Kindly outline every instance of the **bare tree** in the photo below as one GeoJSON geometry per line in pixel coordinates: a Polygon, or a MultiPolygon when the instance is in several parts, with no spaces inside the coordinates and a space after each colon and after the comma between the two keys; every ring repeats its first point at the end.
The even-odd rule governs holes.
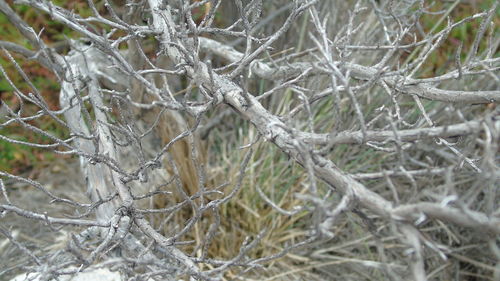
{"type": "Polygon", "coordinates": [[[1,133],[0,140],[79,158],[79,171],[73,171],[83,179],[88,198],[64,193],[65,186],[50,187],[43,181],[0,170],[0,231],[4,239],[0,246],[5,252],[0,276],[32,271],[39,280],[50,280],[101,267],[119,271],[123,280],[215,280],[257,278],[292,279],[295,273],[307,279],[399,280],[460,279],[467,274],[482,278],[500,278],[500,228],[498,151],[500,128],[498,105],[500,101],[498,1],[493,1],[483,11],[461,19],[451,16],[460,1],[323,1],[315,0],[273,1],[251,0],[147,1],[85,2],[92,14],[86,17],[45,0],[21,0],[15,1],[50,17],[81,35],[61,43],[71,50],[67,53],[43,41],[43,30],[34,30],[4,0],[0,0],[0,10],[30,46],[0,40],[1,50],[32,89],[30,93],[20,91],[2,66],[0,72],[20,104],[17,108],[4,101],[0,127],[21,126],[27,134],[38,134],[50,139],[50,143],[31,143],[1,133]],[[60,86],[59,109],[53,111],[17,61],[19,56],[33,60],[54,73],[60,86]],[[479,23],[468,44],[459,43],[453,56],[437,71],[426,71],[430,59],[446,44],[451,32],[471,22],[479,23]],[[243,210],[259,218],[263,208],[274,220],[240,241],[229,234],[245,224],[234,210],[243,210]],[[64,231],[63,247],[48,248],[26,240],[26,225],[39,225],[48,236],[64,231]],[[266,183],[267,159],[278,158],[283,183],[294,178],[293,188],[266,183]],[[48,117],[69,133],[64,139],[32,124],[32,120],[48,117]],[[38,202],[39,208],[18,199],[13,185],[29,185],[30,199],[38,202]],[[430,30],[422,25],[422,18],[431,15],[441,20],[430,30]],[[255,206],[248,206],[238,199],[244,191],[253,193],[255,206]],[[274,244],[266,242],[276,229],[278,223],[284,230],[274,244]],[[234,245],[231,252],[214,251],[221,244],[234,245]],[[37,106],[36,114],[26,114],[25,106],[37,106]],[[449,2],[436,11],[436,2],[449,2]],[[285,259],[290,267],[274,264],[285,259]],[[22,220],[24,227],[11,221],[22,220]]]}

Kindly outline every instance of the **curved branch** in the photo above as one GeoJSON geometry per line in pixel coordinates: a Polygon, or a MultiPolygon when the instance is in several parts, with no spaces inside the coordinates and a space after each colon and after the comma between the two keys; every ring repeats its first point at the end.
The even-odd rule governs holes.
{"type": "Polygon", "coordinates": [[[0,48],[19,54],[29,60],[36,60],[46,68],[51,71],[52,71],[56,74],[63,75],[63,68],[59,65],[52,62],[45,56],[44,52],[35,52],[14,43],[0,40],[0,48]]]}
{"type": "Polygon", "coordinates": [[[46,222],[52,224],[70,225],[91,227],[89,226],[105,227],[109,227],[111,223],[107,222],[101,222],[89,220],[77,219],[72,219],[56,218],[34,212],[28,211],[24,209],[19,208],[15,206],[11,205],[0,204],[0,211],[4,211],[13,212],[20,216],[28,218],[46,222]]]}
{"type": "MultiPolygon", "coordinates": [[[[463,91],[443,90],[427,84],[417,84],[418,80],[406,78],[398,74],[392,75],[387,77],[382,76],[380,80],[385,82],[402,93],[415,95],[427,99],[446,102],[479,104],[484,103],[500,103],[500,91],[463,91]]],[[[328,71],[317,63],[310,63],[296,62],[288,65],[276,67],[257,60],[255,63],[250,64],[251,72],[264,79],[274,80],[279,79],[286,79],[297,75],[303,72],[312,66],[314,67],[310,74],[327,74],[328,71]]],[[[199,38],[200,45],[203,50],[211,52],[226,59],[231,62],[238,62],[245,56],[233,48],[208,38],[199,38]]],[[[369,80],[378,75],[378,70],[374,67],[370,67],[347,62],[337,65],[350,71],[353,76],[362,80],[369,80]]]]}

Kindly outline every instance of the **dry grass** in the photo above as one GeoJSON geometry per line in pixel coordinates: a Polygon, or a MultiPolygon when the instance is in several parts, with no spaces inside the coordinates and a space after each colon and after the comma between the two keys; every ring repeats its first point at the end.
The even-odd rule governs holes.
{"type": "MultiPolygon", "coordinates": [[[[226,195],[239,186],[238,194],[215,212],[207,212],[198,220],[190,231],[179,237],[177,241],[190,242],[178,247],[198,258],[202,253],[203,243],[213,224],[221,218],[216,234],[207,248],[207,256],[213,259],[229,259],[237,255],[243,244],[249,237],[254,239],[262,232],[260,243],[248,253],[248,259],[257,259],[277,254],[287,247],[308,239],[315,220],[310,211],[315,206],[299,198],[310,188],[310,181],[305,170],[288,158],[270,143],[259,140],[256,130],[245,121],[230,115],[220,127],[214,129],[206,140],[200,140],[195,134],[175,143],[168,152],[172,160],[166,159],[164,163],[168,175],[179,179],[165,188],[172,192],[172,196],[157,196],[153,202],[146,202],[147,207],[164,208],[173,206],[198,192],[201,187],[197,166],[204,168],[203,189],[215,189],[226,183],[220,190],[226,195]],[[304,208],[293,215],[285,215],[278,212],[259,195],[258,188],[281,209],[293,212],[299,205],[304,208]],[[241,165],[249,152],[248,143],[252,150],[240,187],[241,165]]],[[[273,260],[243,276],[242,268],[234,267],[224,275],[228,280],[391,280],[391,272],[403,273],[408,271],[406,264],[408,245],[404,245],[396,234],[399,226],[367,216],[360,210],[359,214],[349,213],[340,217],[331,231],[335,236],[286,254],[281,258],[273,260]]],[[[432,221],[420,226],[421,239],[428,242],[425,261],[430,280],[492,280],[497,262],[487,244],[475,231],[447,225],[439,221],[432,221]],[[446,261],[432,247],[448,249],[446,261]]],[[[391,179],[391,184],[396,187],[401,202],[413,202],[422,199],[431,199],[451,184],[457,194],[467,194],[478,185],[465,173],[448,178],[439,176],[410,178],[400,177],[391,179]],[[418,186],[426,186],[426,192],[418,191],[418,186]]],[[[342,169],[351,173],[366,173],[383,169],[392,170],[401,159],[399,154],[388,154],[358,146],[338,145],[329,151],[329,158],[342,169]]],[[[332,100],[323,101],[316,105],[312,114],[315,129],[323,131],[359,129],[354,108],[342,105],[349,103],[346,97],[341,101],[335,121],[331,117],[332,100]]],[[[468,116],[495,114],[495,108],[484,106],[456,106],[456,112],[447,112],[447,106],[436,102],[424,102],[425,109],[433,113],[433,120],[441,124],[452,123],[457,120],[458,109],[468,116]]],[[[195,213],[191,205],[186,205],[169,214],[155,215],[152,221],[166,234],[175,234],[188,223],[195,213]]],[[[164,145],[193,125],[177,113],[167,112],[162,115],[157,132],[164,145]]],[[[363,105],[366,121],[375,118],[381,105],[391,104],[391,99],[379,87],[373,87],[368,95],[360,96],[359,103],[363,105]]],[[[431,161],[434,166],[447,165],[446,160],[434,156],[447,151],[433,151],[433,140],[420,142],[418,148],[406,152],[415,161],[431,161]]],[[[284,115],[294,103],[294,94],[288,90],[266,102],[272,112],[284,115]]],[[[485,151],[474,141],[477,136],[472,135],[457,140],[457,148],[479,158],[485,151]]],[[[392,198],[393,194],[386,178],[362,182],[386,198],[392,198]]],[[[409,121],[417,121],[421,114],[411,99],[401,99],[401,109],[409,121]]],[[[318,188],[321,195],[330,196],[333,207],[339,200],[338,195],[328,193],[329,188],[319,181],[318,188]]],[[[478,198],[470,204],[480,210],[490,201],[499,202],[500,198],[478,198]]],[[[307,30],[308,16],[304,15],[297,23],[293,32],[307,30]]],[[[293,47],[300,51],[307,39],[307,32],[301,32],[293,47]]],[[[249,88],[258,92],[267,81],[252,82],[249,88]]],[[[198,205],[207,203],[220,197],[215,196],[192,201],[198,205]]],[[[303,83],[321,85],[328,83],[325,78],[303,83]]],[[[373,61],[377,57],[359,57],[359,61],[373,61]]],[[[485,185],[494,186],[490,179],[484,178],[485,185]]],[[[17,252],[4,250],[10,258],[17,252]]],[[[290,42],[285,42],[276,49],[284,49],[290,42]]],[[[307,126],[307,116],[302,116],[303,126],[307,126]]],[[[210,264],[204,264],[201,269],[210,269],[210,264]]],[[[345,8],[349,5],[346,0],[341,6],[345,8]]],[[[30,240],[28,236],[19,240],[30,240]]]]}

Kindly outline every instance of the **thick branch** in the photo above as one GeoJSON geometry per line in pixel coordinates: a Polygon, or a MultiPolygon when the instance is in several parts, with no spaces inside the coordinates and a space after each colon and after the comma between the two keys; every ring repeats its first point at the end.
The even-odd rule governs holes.
{"type": "MultiPolygon", "coordinates": [[[[302,165],[306,165],[306,157],[301,150],[301,143],[297,133],[286,125],[277,117],[267,111],[254,96],[246,94],[237,84],[223,76],[208,72],[208,67],[200,61],[196,71],[190,66],[186,67],[187,72],[200,84],[209,89],[214,85],[218,93],[222,94],[225,102],[229,104],[243,116],[255,125],[260,134],[267,140],[274,143],[285,153],[302,165]]],[[[353,177],[339,169],[333,162],[311,152],[310,157],[313,161],[312,165],[315,175],[344,194],[352,194],[362,206],[387,219],[395,219],[394,208],[393,204],[357,181],[353,177]]],[[[177,64],[181,64],[185,62],[179,50],[172,44],[165,44],[170,41],[170,33],[174,26],[171,15],[168,10],[161,10],[159,1],[148,0],[153,10],[153,24],[159,30],[163,30],[162,41],[169,57],[177,64]]],[[[428,202],[434,209],[428,210],[423,208],[423,212],[431,218],[445,219],[449,221],[470,228],[470,222],[460,220],[460,211],[453,211],[454,217],[439,216],[435,210],[451,208],[428,202]]],[[[485,226],[494,232],[500,234],[499,220],[494,218],[489,218],[479,221],[475,224],[485,226]]],[[[398,212],[398,219],[412,221],[412,215],[402,216],[398,212]]]]}
{"type": "MultiPolygon", "coordinates": [[[[364,141],[374,141],[381,142],[398,138],[399,141],[409,142],[419,140],[424,138],[441,137],[443,138],[461,136],[479,132],[484,129],[481,125],[481,121],[471,121],[452,125],[429,128],[424,128],[393,131],[367,131],[365,136],[361,131],[348,132],[344,131],[337,134],[315,134],[300,132],[298,135],[303,141],[309,144],[319,145],[336,144],[360,144],[364,141]]],[[[496,121],[494,124],[500,129],[500,121],[496,121]]]]}
{"type": "MultiPolygon", "coordinates": [[[[427,84],[417,84],[418,80],[407,78],[397,74],[384,77],[383,72],[380,80],[385,82],[399,91],[408,94],[413,94],[427,99],[446,102],[469,103],[496,103],[500,102],[500,91],[465,91],[443,90],[427,84]]],[[[298,75],[313,65],[314,69],[311,74],[329,73],[325,68],[319,67],[318,63],[305,63],[297,62],[282,66],[277,67],[260,61],[255,61],[255,63],[250,64],[251,72],[255,74],[260,78],[273,80],[278,79],[286,79],[298,75]]],[[[222,57],[231,62],[237,62],[242,59],[244,55],[233,48],[220,43],[214,40],[206,38],[200,38],[200,45],[205,51],[209,51],[222,57]]],[[[369,80],[378,75],[380,75],[375,67],[361,66],[363,65],[347,62],[337,65],[350,71],[353,77],[364,80],[369,80]]]]}

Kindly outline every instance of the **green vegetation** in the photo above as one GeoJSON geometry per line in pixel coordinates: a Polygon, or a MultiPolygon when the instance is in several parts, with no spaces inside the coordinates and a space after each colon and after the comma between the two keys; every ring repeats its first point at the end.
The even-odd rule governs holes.
{"type": "MultiPolygon", "coordinates": [[[[421,77],[427,77],[442,74],[444,70],[455,64],[455,56],[460,44],[463,44],[461,59],[465,59],[466,55],[474,40],[477,32],[481,23],[481,19],[468,21],[452,30],[443,44],[436,50],[431,55],[422,68],[421,77]]],[[[445,11],[448,13],[425,14],[421,16],[420,23],[424,31],[427,32],[431,31],[438,32],[447,27],[447,20],[448,16],[455,22],[484,11],[493,4],[497,0],[484,0],[482,1],[456,1],[451,5],[443,1],[433,1],[430,10],[432,12],[445,11]]],[[[493,20],[494,26],[500,26],[500,10],[497,10],[493,20]]],[[[478,51],[483,52],[486,48],[486,40],[481,40],[478,51]]],[[[493,50],[497,56],[500,50],[493,50]]],[[[487,29],[487,34],[491,33],[492,29],[487,29]]]]}

